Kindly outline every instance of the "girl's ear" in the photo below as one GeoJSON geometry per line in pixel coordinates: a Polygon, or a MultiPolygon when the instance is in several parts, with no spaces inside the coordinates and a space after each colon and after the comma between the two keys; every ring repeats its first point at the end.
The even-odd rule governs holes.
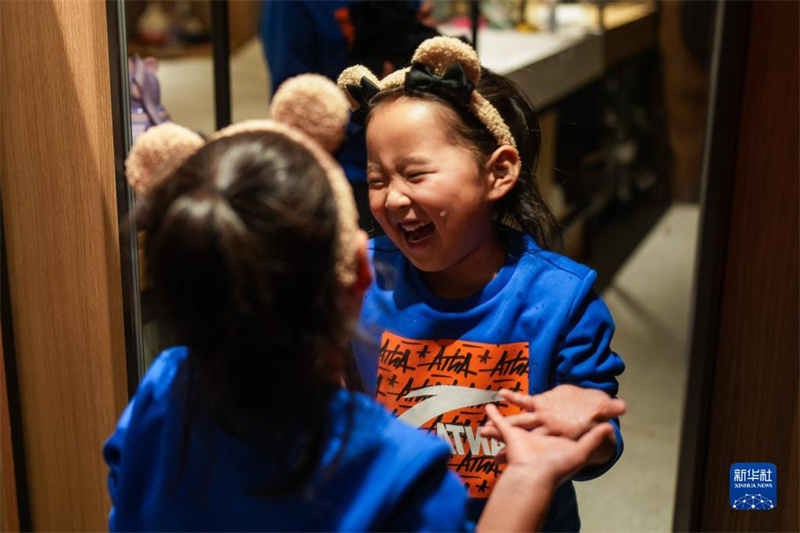
{"type": "Polygon", "coordinates": [[[490,157],[486,164],[485,169],[487,174],[488,186],[488,201],[494,201],[500,199],[508,193],[515,185],[519,176],[521,164],[519,154],[515,148],[509,145],[505,145],[498,148],[490,157]]]}
{"type": "Polygon", "coordinates": [[[346,304],[346,308],[350,309],[351,313],[355,316],[359,314],[365,293],[373,281],[372,271],[369,262],[367,249],[368,243],[368,236],[363,230],[359,230],[355,236],[357,243],[356,278],[352,284],[345,289],[344,297],[346,304]]]}
{"type": "Polygon", "coordinates": [[[359,298],[363,299],[365,293],[373,281],[372,271],[368,257],[367,247],[369,238],[365,231],[359,230],[356,236],[358,240],[357,255],[357,277],[354,284],[354,288],[359,298]]]}

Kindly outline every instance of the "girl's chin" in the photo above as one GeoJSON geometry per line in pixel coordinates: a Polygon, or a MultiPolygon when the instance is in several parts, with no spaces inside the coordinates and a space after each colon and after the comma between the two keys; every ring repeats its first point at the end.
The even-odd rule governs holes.
{"type": "Polygon", "coordinates": [[[410,243],[406,240],[399,247],[403,254],[414,266],[421,270],[428,270],[433,260],[435,259],[429,251],[429,242],[414,243],[410,243]]]}
{"type": "Polygon", "coordinates": [[[403,253],[408,261],[420,272],[431,274],[440,272],[444,269],[442,265],[439,257],[435,257],[430,254],[422,253],[418,250],[405,250],[404,248],[403,253]]]}

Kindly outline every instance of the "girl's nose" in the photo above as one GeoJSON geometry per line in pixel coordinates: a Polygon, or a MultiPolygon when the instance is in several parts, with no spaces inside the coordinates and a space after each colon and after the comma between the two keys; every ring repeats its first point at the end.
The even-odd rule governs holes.
{"type": "Polygon", "coordinates": [[[402,190],[400,190],[396,187],[390,187],[386,199],[386,208],[392,210],[396,210],[406,208],[411,205],[411,201],[408,195],[402,190]]]}

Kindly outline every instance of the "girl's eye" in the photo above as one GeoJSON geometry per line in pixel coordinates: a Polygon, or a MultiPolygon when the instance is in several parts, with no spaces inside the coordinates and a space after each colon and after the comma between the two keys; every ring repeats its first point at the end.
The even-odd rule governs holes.
{"type": "Polygon", "coordinates": [[[373,189],[379,189],[383,187],[383,180],[377,179],[369,179],[367,180],[368,188],[373,189]]]}
{"type": "Polygon", "coordinates": [[[418,179],[426,175],[428,173],[426,172],[418,172],[410,174],[409,173],[408,179],[414,180],[412,179],[418,179]]]}

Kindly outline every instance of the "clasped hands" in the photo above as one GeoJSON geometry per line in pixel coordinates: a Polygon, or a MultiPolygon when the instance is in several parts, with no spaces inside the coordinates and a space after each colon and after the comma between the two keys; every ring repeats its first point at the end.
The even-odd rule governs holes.
{"type": "Polygon", "coordinates": [[[485,408],[490,421],[481,429],[481,437],[501,439],[506,445],[498,457],[498,461],[506,461],[512,465],[537,470],[537,477],[545,476],[556,485],[568,479],[587,465],[606,463],[616,455],[616,437],[612,426],[608,421],[625,413],[626,405],[623,400],[612,398],[603,391],[583,388],[571,385],[560,385],[546,392],[533,396],[502,389],[499,394],[505,401],[523,408],[527,412],[503,417],[494,405],[489,405],[485,408]]]}

